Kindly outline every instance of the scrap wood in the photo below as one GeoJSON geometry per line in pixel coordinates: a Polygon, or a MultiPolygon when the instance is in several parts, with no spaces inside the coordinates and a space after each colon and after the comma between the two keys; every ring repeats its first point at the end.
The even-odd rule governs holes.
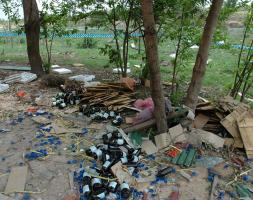
{"type": "Polygon", "coordinates": [[[26,179],[28,171],[28,167],[26,166],[21,166],[17,167],[13,167],[11,170],[8,180],[7,185],[6,185],[4,193],[7,194],[16,192],[20,191],[24,191],[26,182],[26,179]]]}
{"type": "MultiPolygon", "coordinates": [[[[150,127],[154,125],[155,125],[156,121],[155,119],[152,119],[148,120],[139,124],[138,124],[131,126],[127,127],[123,129],[125,133],[128,133],[136,131],[145,129],[150,127]]],[[[184,109],[184,110],[177,112],[172,112],[167,115],[167,121],[169,122],[173,120],[173,119],[177,119],[182,118],[187,116],[188,112],[188,110],[184,109]]]]}
{"type": "Polygon", "coordinates": [[[237,119],[246,112],[248,111],[248,107],[245,107],[244,104],[240,104],[236,109],[222,120],[221,123],[231,135],[235,138],[241,138],[238,127],[237,123],[237,119]]]}
{"type": "Polygon", "coordinates": [[[237,119],[237,121],[239,128],[240,133],[246,152],[248,158],[253,158],[253,135],[252,137],[253,129],[253,115],[252,111],[247,111],[249,112],[246,112],[237,119]]]}

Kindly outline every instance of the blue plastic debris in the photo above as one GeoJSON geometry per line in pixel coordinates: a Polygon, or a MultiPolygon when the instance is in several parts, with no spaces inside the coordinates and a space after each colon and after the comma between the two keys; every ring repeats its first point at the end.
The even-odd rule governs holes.
{"type": "Polygon", "coordinates": [[[31,198],[29,194],[25,193],[23,196],[23,199],[21,200],[31,200],[31,198]]]}
{"type": "Polygon", "coordinates": [[[77,160],[69,160],[68,159],[67,164],[76,164],[77,162],[77,160]]]}
{"type": "Polygon", "coordinates": [[[225,196],[225,192],[223,191],[219,191],[218,195],[217,200],[223,200],[225,196]]]}
{"type": "Polygon", "coordinates": [[[83,128],[81,132],[83,134],[81,135],[86,135],[88,133],[88,129],[87,128],[83,128]]]}
{"type": "Polygon", "coordinates": [[[250,178],[248,175],[243,175],[242,177],[243,181],[248,182],[249,182],[250,178]]]}
{"type": "Polygon", "coordinates": [[[39,150],[38,150],[26,153],[25,156],[25,158],[29,160],[33,160],[44,157],[48,155],[48,153],[46,149],[41,149],[39,150]]]}

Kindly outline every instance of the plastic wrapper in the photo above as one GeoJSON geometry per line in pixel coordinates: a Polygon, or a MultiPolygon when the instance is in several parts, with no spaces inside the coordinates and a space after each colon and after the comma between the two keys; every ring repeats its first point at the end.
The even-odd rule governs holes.
{"type": "Polygon", "coordinates": [[[153,111],[154,107],[154,103],[152,99],[153,98],[148,98],[144,100],[140,99],[136,100],[135,104],[134,102],[134,107],[140,109],[140,110],[144,110],[148,108],[151,108],[153,111]]]}

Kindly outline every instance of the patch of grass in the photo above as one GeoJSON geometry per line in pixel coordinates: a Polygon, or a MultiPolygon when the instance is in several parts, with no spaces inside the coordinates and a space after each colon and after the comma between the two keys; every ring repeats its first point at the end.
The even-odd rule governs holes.
{"type": "MultiPolygon", "coordinates": [[[[71,39],[57,38],[54,43],[53,50],[52,63],[64,66],[70,65],[74,63],[82,63],[88,68],[98,70],[105,67],[113,68],[115,66],[109,65],[108,57],[100,54],[100,48],[109,43],[113,44],[112,38],[100,39],[93,39],[97,46],[94,48],[90,48],[82,49],[77,47],[84,39],[71,39]]],[[[204,80],[204,87],[218,88],[226,93],[233,82],[234,72],[238,57],[239,49],[220,49],[213,46],[209,54],[209,58],[211,61],[207,68],[204,80]]],[[[28,60],[26,52],[26,45],[24,42],[20,42],[20,38],[15,38],[13,47],[12,47],[9,39],[5,39],[6,43],[1,43],[0,48],[0,61],[8,60],[19,63],[28,63],[28,60]]],[[[159,59],[171,63],[172,59],[169,55],[175,52],[175,42],[169,41],[165,41],[159,44],[159,59]]],[[[179,66],[180,68],[178,75],[180,80],[182,79],[183,83],[188,83],[191,77],[197,51],[192,49],[194,53],[193,57],[189,60],[187,65],[184,67],[179,66]]],[[[141,44],[142,54],[137,54],[137,50],[130,48],[129,51],[129,62],[130,66],[142,63],[142,59],[144,46],[141,44]]],[[[231,44],[239,44],[242,32],[242,29],[237,29],[230,33],[227,41],[231,44]]],[[[169,66],[161,66],[162,79],[166,81],[171,81],[173,68],[170,64],[169,66]]],[[[46,54],[45,43],[41,40],[41,54],[44,60],[46,59],[46,54]]],[[[131,40],[129,44],[133,43],[135,40],[131,40]]]]}

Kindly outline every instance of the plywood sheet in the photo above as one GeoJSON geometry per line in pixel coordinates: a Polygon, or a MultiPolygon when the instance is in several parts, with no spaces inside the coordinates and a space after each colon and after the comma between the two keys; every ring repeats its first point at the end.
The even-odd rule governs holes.
{"type": "Polygon", "coordinates": [[[247,118],[244,118],[239,121],[238,120],[238,124],[240,132],[244,145],[244,147],[246,151],[248,157],[252,157],[250,151],[253,151],[253,118],[245,117],[247,118]]]}

